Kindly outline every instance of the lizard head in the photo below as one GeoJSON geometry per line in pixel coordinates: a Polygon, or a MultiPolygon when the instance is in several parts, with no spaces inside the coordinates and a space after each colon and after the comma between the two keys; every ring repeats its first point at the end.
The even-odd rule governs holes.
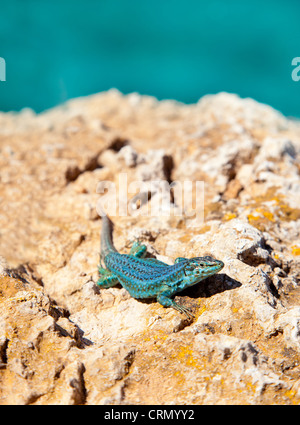
{"type": "Polygon", "coordinates": [[[206,256],[204,257],[197,257],[189,259],[184,269],[185,275],[192,278],[196,283],[220,271],[224,266],[223,262],[214,258],[210,256],[206,256]]]}

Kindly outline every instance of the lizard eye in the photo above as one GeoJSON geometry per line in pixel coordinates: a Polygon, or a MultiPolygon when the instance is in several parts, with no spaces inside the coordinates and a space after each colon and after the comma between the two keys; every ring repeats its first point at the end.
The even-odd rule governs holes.
{"type": "Polygon", "coordinates": [[[201,262],[197,262],[196,267],[197,268],[202,268],[208,265],[207,263],[200,261],[201,262]]]}

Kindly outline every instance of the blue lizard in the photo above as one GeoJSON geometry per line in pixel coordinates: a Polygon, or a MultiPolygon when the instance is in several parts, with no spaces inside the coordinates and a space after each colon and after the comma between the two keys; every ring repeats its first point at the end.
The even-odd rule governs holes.
{"type": "Polygon", "coordinates": [[[183,290],[220,271],[224,266],[223,262],[209,256],[201,257],[196,257],[189,259],[181,257],[176,258],[174,265],[169,265],[156,259],[149,259],[143,258],[146,253],[146,246],[139,243],[135,242],[132,247],[129,254],[120,254],[113,245],[112,238],[112,223],[108,216],[104,214],[101,235],[101,259],[99,267],[98,265],[99,277],[97,284],[102,288],[108,288],[117,285],[119,282],[129,293],[133,298],[150,298],[155,297],[160,304],[165,307],[171,307],[185,314],[189,317],[191,316],[190,310],[171,299],[171,297],[178,292],[183,290]],[[106,268],[102,267],[102,260],[103,260],[106,268]]]}

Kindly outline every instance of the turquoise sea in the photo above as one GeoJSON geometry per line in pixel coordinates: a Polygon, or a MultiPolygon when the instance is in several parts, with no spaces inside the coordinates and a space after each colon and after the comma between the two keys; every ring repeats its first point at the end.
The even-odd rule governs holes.
{"type": "Polygon", "coordinates": [[[0,81],[0,110],[7,111],[30,107],[38,112],[54,106],[74,97],[91,94],[115,87],[124,93],[137,92],[154,96],[160,99],[171,98],[187,103],[196,102],[202,95],[224,91],[231,92],[269,104],[289,116],[300,117],[300,82],[292,79],[292,59],[300,56],[300,0],[253,0],[249,1],[227,0],[150,0],[11,0],[0,4],[0,56],[6,62],[6,81],[0,81]]]}

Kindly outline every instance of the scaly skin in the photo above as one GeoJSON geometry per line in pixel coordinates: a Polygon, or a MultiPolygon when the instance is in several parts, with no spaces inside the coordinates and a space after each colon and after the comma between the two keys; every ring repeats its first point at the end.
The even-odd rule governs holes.
{"type": "Polygon", "coordinates": [[[129,254],[120,254],[114,247],[111,236],[112,230],[112,224],[109,218],[105,214],[103,221],[101,236],[101,262],[103,259],[106,269],[99,265],[98,269],[99,273],[99,279],[97,283],[101,288],[108,288],[117,285],[119,282],[129,293],[133,298],[150,298],[154,297],[163,307],[172,307],[190,317],[192,313],[185,307],[180,305],[170,298],[175,294],[196,284],[202,280],[220,271],[224,266],[223,262],[215,259],[209,256],[201,257],[196,257],[189,259],[180,257],[176,259],[174,265],[169,265],[155,259],[148,259],[142,258],[146,252],[146,247],[138,242],[134,243],[129,254]]]}

